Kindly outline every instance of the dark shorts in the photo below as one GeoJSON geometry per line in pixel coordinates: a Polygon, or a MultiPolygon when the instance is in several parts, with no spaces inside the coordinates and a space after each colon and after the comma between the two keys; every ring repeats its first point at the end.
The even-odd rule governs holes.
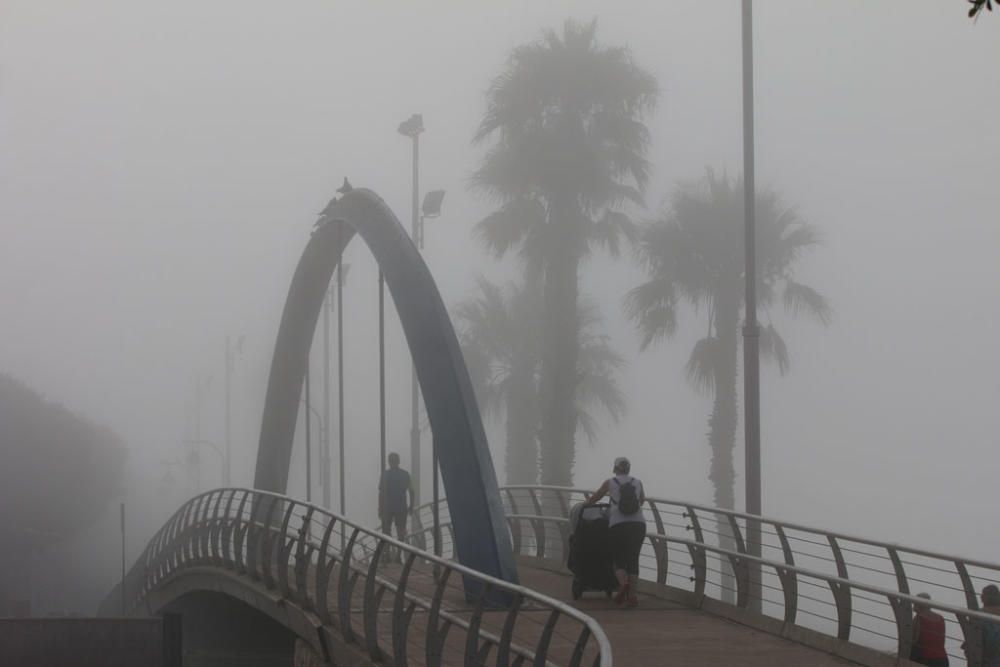
{"type": "Polygon", "coordinates": [[[405,511],[385,514],[382,519],[382,532],[389,535],[394,523],[396,527],[396,537],[406,535],[406,526],[407,512],[405,511]]]}
{"type": "Polygon", "coordinates": [[[625,570],[628,575],[638,575],[639,569],[639,556],[646,532],[646,522],[632,521],[615,524],[609,530],[613,558],[616,570],[625,570]]]}

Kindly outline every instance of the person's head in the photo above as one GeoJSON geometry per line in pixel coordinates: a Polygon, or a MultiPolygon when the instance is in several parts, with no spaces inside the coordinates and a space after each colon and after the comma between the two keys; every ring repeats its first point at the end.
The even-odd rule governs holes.
{"type": "Polygon", "coordinates": [[[630,470],[630,461],[625,457],[619,457],[615,459],[613,466],[613,472],[616,474],[629,474],[630,470]]]}
{"type": "Polygon", "coordinates": [[[982,602],[984,606],[995,607],[1000,605],[1000,588],[993,584],[989,584],[983,588],[981,595],[982,602]]]}
{"type": "MultiPolygon", "coordinates": [[[[919,613],[925,613],[929,611],[930,607],[925,604],[915,603],[915,610],[919,613]]],[[[916,595],[916,597],[927,600],[931,600],[931,596],[925,592],[921,592],[916,595]]]]}
{"type": "Polygon", "coordinates": [[[400,463],[400,458],[398,453],[393,452],[388,455],[388,463],[391,468],[397,468],[400,463]]]}

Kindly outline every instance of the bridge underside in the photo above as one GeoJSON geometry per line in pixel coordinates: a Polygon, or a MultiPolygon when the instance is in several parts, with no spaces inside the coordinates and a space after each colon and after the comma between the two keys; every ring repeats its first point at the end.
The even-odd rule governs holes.
{"type": "Polygon", "coordinates": [[[227,667],[231,666],[276,667],[337,664],[362,665],[372,664],[356,647],[343,644],[338,633],[323,625],[316,615],[304,610],[294,602],[268,590],[262,583],[217,567],[198,567],[176,574],[146,596],[146,611],[151,614],[174,613],[182,617],[184,667],[227,667]]]}

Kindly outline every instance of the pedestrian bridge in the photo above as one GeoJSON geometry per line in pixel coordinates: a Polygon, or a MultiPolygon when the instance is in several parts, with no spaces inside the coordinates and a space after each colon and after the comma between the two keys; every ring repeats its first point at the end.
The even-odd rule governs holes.
{"type": "Polygon", "coordinates": [[[445,501],[439,509],[438,543],[434,545],[433,505],[421,506],[413,517],[413,529],[405,544],[329,511],[278,494],[246,489],[218,489],[190,499],[154,536],[121,585],[106,598],[101,612],[116,615],[123,600],[126,615],[154,614],[174,608],[187,597],[209,593],[224,596],[261,614],[296,639],[296,649],[268,664],[369,665],[886,665],[911,664],[895,656],[909,654],[914,592],[927,591],[934,597],[930,605],[946,617],[951,664],[965,664],[965,649],[976,665],[980,624],[993,617],[977,611],[977,590],[1000,579],[1000,566],[762,518],[760,556],[745,543],[748,515],[654,497],[646,502],[648,532],[641,559],[640,607],[619,610],[602,594],[588,593],[574,602],[565,562],[569,536],[568,509],[584,498],[584,490],[533,486],[502,487],[505,515],[521,581],[519,586],[460,565],[454,558],[453,528],[445,501]]]}
{"type": "Polygon", "coordinates": [[[586,496],[578,489],[533,486],[498,487],[472,385],[446,307],[420,254],[389,208],[371,190],[349,189],[324,209],[295,272],[283,312],[270,373],[258,449],[254,489],[220,489],[192,497],[156,534],[100,610],[104,615],[182,613],[187,667],[197,665],[536,665],[748,665],[903,664],[910,651],[915,592],[931,593],[930,605],[947,618],[948,648],[955,664],[979,664],[981,624],[995,618],[977,611],[977,590],[1000,579],[1000,566],[674,500],[649,498],[638,609],[616,609],[601,595],[573,601],[565,564],[569,541],[569,509],[586,496]],[[315,505],[286,496],[290,458],[313,333],[333,273],[348,242],[359,236],[373,252],[396,305],[419,381],[447,499],[417,508],[406,544],[315,505]],[[760,544],[749,543],[746,536],[759,534],[760,544]]]}

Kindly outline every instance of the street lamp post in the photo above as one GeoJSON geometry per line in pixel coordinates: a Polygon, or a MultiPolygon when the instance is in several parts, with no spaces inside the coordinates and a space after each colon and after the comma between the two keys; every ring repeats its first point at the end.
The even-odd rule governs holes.
{"type": "MultiPolygon", "coordinates": [[[[754,150],[752,11],[751,0],[742,0],[742,54],[743,122],[744,196],[745,231],[745,286],[746,315],[743,333],[744,342],[745,468],[745,505],[747,514],[761,515],[761,476],[759,366],[759,329],[757,319],[756,280],[756,263],[754,150]]],[[[746,528],[749,554],[760,557],[761,552],[761,532],[759,520],[749,520],[746,528]]],[[[761,572],[759,563],[751,563],[751,603],[754,609],[761,609],[761,572]]]]}
{"type": "Polygon", "coordinates": [[[225,342],[225,438],[223,483],[225,487],[231,487],[231,383],[235,362],[235,357],[242,349],[244,337],[242,335],[238,337],[235,346],[232,345],[231,337],[227,335],[225,342]]]}
{"type": "MultiPolygon", "coordinates": [[[[323,418],[317,409],[309,402],[308,398],[304,398],[300,401],[306,408],[306,412],[305,416],[306,422],[306,432],[310,432],[309,424],[312,416],[316,420],[318,427],[318,433],[321,443],[327,432],[327,425],[323,418]]],[[[311,458],[309,446],[307,444],[306,453],[306,470],[307,488],[306,497],[308,503],[311,499],[311,458]]],[[[306,394],[309,394],[308,389],[306,394]]]]}
{"type": "Polygon", "coordinates": [[[330,329],[330,310],[332,306],[332,291],[328,289],[324,297],[323,316],[323,421],[324,427],[321,439],[321,469],[320,473],[322,492],[322,503],[325,508],[330,509],[331,505],[330,442],[329,426],[330,422],[330,347],[329,343],[330,329]]]}
{"type": "MultiPolygon", "coordinates": [[[[398,132],[412,139],[412,178],[411,237],[416,244],[419,239],[419,231],[420,219],[418,206],[419,200],[419,136],[424,130],[422,114],[415,114],[399,125],[398,132]]],[[[419,399],[419,390],[415,367],[411,365],[411,413],[410,448],[412,475],[412,480],[415,504],[420,504],[420,460],[419,399]]]]}
{"type": "Polygon", "coordinates": [[[311,355],[307,351],[307,361],[305,375],[305,402],[307,410],[305,417],[305,450],[306,482],[306,500],[307,504],[311,504],[311,491],[312,487],[311,470],[311,425],[310,413],[312,410],[310,390],[311,383],[309,363],[311,355]]]}
{"type": "MultiPolygon", "coordinates": [[[[436,441],[432,433],[432,495],[434,554],[441,556],[440,506],[440,489],[438,455],[436,441]]],[[[424,241],[424,219],[435,218],[440,216],[443,199],[445,194],[445,190],[432,190],[425,195],[421,208],[419,230],[418,249],[423,249],[424,241]]]]}
{"type": "Polygon", "coordinates": [[[379,349],[379,415],[380,437],[380,475],[386,470],[386,419],[385,350],[384,284],[384,273],[380,270],[378,274],[378,327],[379,349]]]}

